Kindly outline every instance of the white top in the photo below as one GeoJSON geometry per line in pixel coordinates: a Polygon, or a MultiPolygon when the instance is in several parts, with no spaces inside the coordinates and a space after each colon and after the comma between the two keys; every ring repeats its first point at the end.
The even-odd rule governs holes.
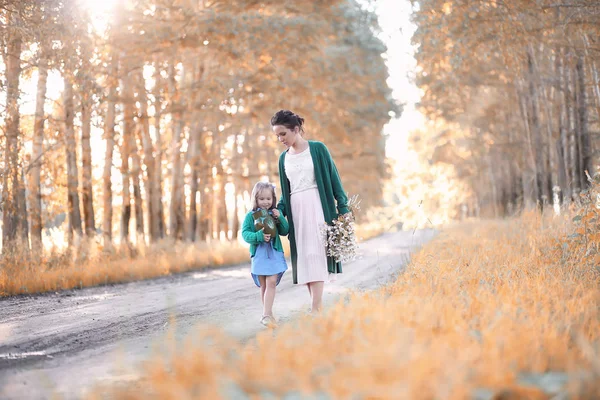
{"type": "Polygon", "coordinates": [[[290,183],[290,194],[292,194],[310,189],[317,188],[313,162],[310,151],[310,146],[305,150],[296,154],[290,154],[288,151],[285,157],[284,164],[285,171],[290,183]]]}

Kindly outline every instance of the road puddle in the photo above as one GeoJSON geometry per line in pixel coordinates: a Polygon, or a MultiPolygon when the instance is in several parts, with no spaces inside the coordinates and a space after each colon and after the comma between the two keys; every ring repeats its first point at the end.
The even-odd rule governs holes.
{"type": "Polygon", "coordinates": [[[224,277],[237,278],[248,278],[250,275],[249,268],[244,268],[240,269],[232,269],[226,270],[228,269],[220,270],[216,269],[211,271],[194,273],[192,276],[195,279],[202,279],[211,278],[215,279],[224,277]]]}
{"type": "Polygon", "coordinates": [[[87,301],[85,300],[92,301],[101,301],[106,300],[110,298],[116,297],[116,293],[107,293],[103,294],[85,296],[79,296],[73,297],[74,300],[87,301]]]}
{"type": "Polygon", "coordinates": [[[15,324],[11,323],[0,323],[0,343],[5,342],[10,337],[13,330],[15,324]]]}
{"type": "Polygon", "coordinates": [[[37,351],[33,352],[11,353],[3,353],[5,354],[0,353],[0,360],[19,360],[28,358],[33,357],[41,357],[54,358],[50,355],[49,355],[44,351],[37,351]]]}

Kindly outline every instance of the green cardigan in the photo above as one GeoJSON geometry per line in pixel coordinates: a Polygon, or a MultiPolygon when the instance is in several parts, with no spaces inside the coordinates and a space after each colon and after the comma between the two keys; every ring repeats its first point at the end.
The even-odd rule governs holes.
{"type": "MultiPolygon", "coordinates": [[[[343,188],[339,174],[334,162],[326,146],[322,142],[308,140],[309,146],[314,167],[317,186],[325,219],[325,221],[314,221],[318,224],[326,222],[329,224],[341,214],[345,214],[349,212],[347,195],[343,188]]],[[[284,150],[279,159],[279,170],[281,189],[282,195],[277,207],[284,216],[288,217],[289,225],[289,237],[291,254],[293,277],[293,283],[297,285],[297,253],[290,199],[290,184],[285,171],[285,157],[288,150],[284,150]]],[[[332,257],[328,257],[328,271],[331,273],[342,273],[342,266],[340,262],[336,262],[332,257]]]]}
{"type": "MultiPolygon", "coordinates": [[[[262,229],[260,231],[256,232],[254,224],[254,219],[252,215],[255,210],[248,212],[245,218],[242,227],[242,236],[245,241],[250,244],[250,253],[251,257],[255,255],[258,245],[264,241],[264,237],[262,229]]],[[[288,235],[289,230],[289,226],[287,221],[283,215],[280,215],[276,223],[278,235],[274,239],[273,249],[283,252],[283,247],[279,235],[285,236],[288,235]]]]}

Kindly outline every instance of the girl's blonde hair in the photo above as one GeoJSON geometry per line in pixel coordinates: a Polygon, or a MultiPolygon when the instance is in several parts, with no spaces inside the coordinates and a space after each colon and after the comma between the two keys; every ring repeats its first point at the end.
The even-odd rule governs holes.
{"type": "Polygon", "coordinates": [[[273,200],[270,210],[276,207],[277,201],[276,197],[275,186],[269,182],[265,182],[259,181],[255,185],[252,191],[251,198],[251,210],[257,210],[258,206],[257,197],[264,189],[271,190],[273,200]]]}

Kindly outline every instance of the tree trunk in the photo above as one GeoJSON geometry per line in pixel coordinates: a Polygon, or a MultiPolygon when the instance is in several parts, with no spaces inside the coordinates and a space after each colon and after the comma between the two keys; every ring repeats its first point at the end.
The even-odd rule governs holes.
{"type": "Polygon", "coordinates": [[[235,201],[234,205],[233,216],[232,239],[232,240],[237,242],[240,229],[240,219],[238,215],[239,210],[241,205],[242,205],[239,200],[239,196],[240,196],[239,192],[241,185],[239,185],[239,180],[238,180],[234,190],[235,201]]]}
{"type": "Polygon", "coordinates": [[[241,182],[241,159],[240,155],[238,151],[239,144],[240,132],[236,132],[235,139],[233,157],[233,165],[234,167],[233,172],[234,198],[233,222],[232,231],[232,240],[237,242],[238,236],[238,232],[240,229],[240,220],[238,216],[239,206],[240,206],[238,196],[239,198],[239,192],[242,185],[241,182]]]}
{"type": "Polygon", "coordinates": [[[203,241],[208,241],[209,237],[212,237],[212,226],[211,222],[212,218],[212,207],[214,195],[212,188],[213,183],[212,172],[212,160],[209,156],[212,152],[212,146],[214,145],[211,139],[211,144],[209,147],[205,140],[201,140],[201,144],[202,158],[205,164],[200,166],[200,170],[204,173],[201,176],[201,203],[199,221],[199,238],[203,241]]]}
{"type": "Polygon", "coordinates": [[[533,149],[532,138],[532,130],[528,107],[528,97],[526,93],[526,85],[524,81],[522,84],[518,85],[516,89],[519,106],[519,120],[523,127],[525,134],[525,145],[522,154],[522,160],[521,179],[523,198],[523,208],[528,209],[533,208],[536,202],[535,178],[536,174],[535,158],[533,149]]]}
{"type": "MultiPolygon", "coordinates": [[[[506,206],[506,216],[513,216],[517,212],[521,210],[519,202],[522,196],[522,189],[517,164],[518,157],[508,157],[508,161],[509,187],[509,194],[506,206]]],[[[515,141],[515,134],[514,130],[510,128],[511,120],[511,116],[508,112],[506,115],[506,122],[508,139],[510,144],[511,153],[519,146],[515,141]]],[[[519,151],[524,152],[521,148],[519,151]]]]}
{"type": "Polygon", "coordinates": [[[90,237],[95,236],[95,222],[93,200],[92,165],[92,153],[90,140],[91,132],[91,121],[92,107],[90,77],[87,75],[91,68],[89,61],[89,54],[85,54],[82,58],[84,76],[82,78],[83,82],[81,95],[82,135],[81,141],[82,151],[82,186],[83,208],[86,235],[90,237]]]}
{"type": "Polygon", "coordinates": [[[594,174],[594,171],[592,161],[592,147],[589,130],[588,123],[587,101],[585,81],[585,73],[583,55],[578,57],[576,68],[578,80],[578,111],[579,129],[580,157],[581,165],[580,169],[581,179],[581,187],[586,189],[589,185],[585,172],[587,172],[590,176],[594,174]]]}
{"type": "Polygon", "coordinates": [[[103,223],[104,245],[107,249],[112,246],[112,219],[113,215],[112,192],[112,172],[113,158],[115,143],[115,121],[118,74],[118,57],[116,51],[113,51],[110,63],[107,82],[109,88],[106,115],[104,123],[104,137],[106,144],[105,160],[103,174],[103,223]]]}
{"type": "Polygon", "coordinates": [[[148,213],[149,235],[151,243],[157,241],[160,237],[160,228],[159,221],[160,215],[159,204],[161,201],[160,194],[157,189],[156,162],[152,140],[150,133],[150,128],[148,112],[148,102],[145,85],[145,81],[141,68],[137,74],[136,80],[138,91],[138,98],[140,105],[139,117],[140,129],[138,130],[144,154],[144,164],[146,168],[146,179],[145,184],[148,207],[148,213]]]}
{"type": "Polygon", "coordinates": [[[220,180],[220,190],[219,194],[221,207],[218,209],[219,213],[218,216],[219,224],[219,230],[224,233],[225,239],[230,239],[229,232],[229,227],[228,212],[226,198],[226,190],[227,178],[222,171],[222,176],[220,180]]]}
{"type": "Polygon", "coordinates": [[[73,88],[71,72],[72,71],[68,70],[64,80],[63,102],[64,106],[64,128],[67,169],[68,202],[69,230],[68,235],[70,244],[73,244],[73,233],[77,234],[80,238],[83,234],[78,189],[78,171],[76,149],[76,141],[74,129],[74,117],[73,88]]]}
{"type": "Polygon", "coordinates": [[[492,202],[494,214],[494,218],[498,218],[499,215],[497,206],[498,206],[497,183],[493,170],[492,166],[493,164],[492,160],[492,156],[489,152],[486,156],[486,160],[488,165],[488,172],[490,180],[491,189],[492,195],[492,202]]]}
{"type": "Polygon", "coordinates": [[[595,99],[594,103],[597,117],[600,118],[600,80],[598,70],[595,62],[592,58],[590,65],[590,72],[593,78],[593,82],[594,82],[593,86],[594,98],[595,99]]]}
{"type": "Polygon", "coordinates": [[[225,133],[219,132],[217,128],[215,131],[216,142],[213,148],[214,152],[214,158],[216,169],[216,174],[218,181],[219,190],[217,194],[217,200],[215,204],[216,229],[217,227],[216,237],[219,241],[221,238],[221,233],[224,233],[225,237],[228,238],[229,225],[227,216],[228,214],[226,200],[226,188],[225,186],[227,181],[222,163],[221,156],[222,137],[225,133]]]}
{"type": "Polygon", "coordinates": [[[172,152],[171,157],[172,164],[171,179],[171,200],[169,214],[170,212],[170,235],[173,239],[180,240],[183,238],[183,234],[185,210],[185,205],[183,197],[183,187],[182,183],[183,173],[183,167],[181,149],[181,143],[184,123],[181,115],[177,115],[173,123],[174,127],[172,144],[171,148],[172,152]]]}
{"type": "Polygon", "coordinates": [[[155,182],[156,194],[156,201],[158,204],[158,220],[159,238],[163,239],[166,235],[166,228],[164,210],[164,204],[162,200],[163,195],[162,184],[163,180],[162,167],[163,152],[161,123],[162,107],[161,95],[160,91],[162,79],[160,72],[160,65],[157,61],[155,64],[154,82],[155,80],[154,95],[155,100],[154,107],[154,121],[156,145],[156,155],[155,162],[156,178],[155,182]]]}
{"type": "Polygon", "coordinates": [[[197,168],[192,167],[191,180],[191,194],[189,211],[188,224],[188,239],[192,242],[196,242],[196,234],[198,227],[198,204],[197,199],[199,188],[199,176],[197,168]]]}
{"type": "Polygon", "coordinates": [[[39,61],[35,116],[32,151],[31,166],[29,173],[29,185],[31,229],[31,243],[33,252],[37,254],[41,254],[42,246],[42,229],[43,225],[42,216],[41,193],[41,171],[43,151],[45,116],[44,108],[47,88],[48,66],[48,62],[46,48],[42,48],[42,55],[39,61]]]}
{"type": "Polygon", "coordinates": [[[596,117],[600,119],[600,80],[597,67],[594,58],[590,55],[589,50],[589,40],[588,35],[583,35],[584,42],[585,48],[585,55],[589,62],[589,68],[593,83],[593,90],[594,108],[596,112],[596,117]]]}
{"type": "Polygon", "coordinates": [[[29,235],[28,216],[26,202],[27,204],[27,187],[25,173],[24,168],[20,168],[20,179],[21,183],[19,187],[19,191],[17,196],[17,200],[20,206],[19,207],[20,214],[18,231],[19,229],[21,241],[25,250],[27,251],[29,250],[28,239],[29,235]]]}
{"type": "Polygon", "coordinates": [[[561,203],[570,202],[571,196],[571,191],[569,183],[568,167],[569,163],[568,158],[568,152],[567,117],[567,111],[565,107],[566,98],[565,97],[563,57],[562,51],[560,48],[556,56],[556,75],[558,80],[557,87],[557,96],[556,101],[558,109],[558,127],[559,137],[556,143],[557,152],[558,156],[557,160],[558,166],[558,184],[561,190],[561,203]]]}
{"type": "Polygon", "coordinates": [[[580,176],[579,161],[578,138],[578,121],[575,114],[577,100],[575,94],[575,80],[571,68],[567,68],[567,80],[565,85],[567,102],[566,107],[567,115],[568,137],[569,166],[572,189],[572,193],[574,198],[580,193],[580,176]]]}
{"type": "Polygon", "coordinates": [[[548,94],[547,88],[542,80],[538,77],[538,81],[542,95],[543,103],[543,107],[545,114],[546,135],[544,143],[544,165],[546,173],[545,179],[546,191],[548,195],[548,200],[551,205],[553,202],[554,187],[558,185],[557,180],[558,180],[556,172],[556,154],[553,137],[554,127],[553,123],[554,119],[552,108],[552,100],[548,94]]]}
{"type": "Polygon", "coordinates": [[[192,118],[188,147],[188,162],[191,170],[190,185],[190,203],[186,228],[186,239],[194,242],[196,239],[196,233],[198,229],[198,204],[197,200],[199,188],[200,148],[200,142],[202,134],[202,126],[200,119],[201,102],[194,84],[198,82],[205,82],[208,72],[208,59],[204,52],[202,61],[198,55],[194,60],[191,72],[188,97],[189,101],[189,108],[192,118]]]}
{"type": "Polygon", "coordinates": [[[509,173],[511,177],[510,182],[509,195],[507,209],[507,216],[512,216],[521,211],[522,211],[522,199],[523,195],[522,188],[521,175],[519,175],[518,168],[515,164],[516,164],[514,158],[509,164],[509,173]]]}
{"type": "Polygon", "coordinates": [[[180,92],[176,86],[175,69],[172,61],[169,66],[169,89],[171,97],[171,103],[172,123],[173,131],[171,149],[172,172],[171,177],[171,190],[170,215],[170,235],[173,239],[177,240],[182,238],[183,230],[184,207],[183,198],[183,188],[181,185],[182,171],[181,148],[182,133],[184,124],[182,113],[182,105],[180,92]]]}
{"type": "Polygon", "coordinates": [[[544,183],[545,173],[544,150],[539,115],[539,111],[537,93],[535,85],[535,73],[533,65],[533,50],[528,50],[528,63],[529,99],[531,126],[534,144],[536,175],[536,198],[541,211],[549,198],[546,187],[544,183]]]}
{"type": "Polygon", "coordinates": [[[274,168],[278,164],[273,162],[272,157],[273,153],[272,149],[269,145],[269,143],[261,143],[264,152],[265,170],[265,174],[269,182],[273,183],[274,172],[274,168]]]}
{"type": "Polygon", "coordinates": [[[142,172],[141,167],[141,162],[136,137],[136,131],[140,131],[136,127],[135,119],[136,100],[134,96],[134,91],[135,73],[130,71],[125,77],[123,84],[124,120],[124,136],[123,140],[128,142],[126,148],[127,153],[131,159],[131,167],[128,172],[133,190],[133,199],[136,227],[136,244],[145,243],[143,204],[141,192],[140,177],[142,172]]]}
{"type": "Polygon", "coordinates": [[[199,187],[199,172],[198,174],[200,163],[199,149],[200,143],[200,131],[201,127],[199,123],[195,122],[190,135],[190,140],[188,148],[188,151],[190,155],[190,159],[189,163],[191,168],[190,197],[190,202],[187,233],[187,239],[193,242],[196,240],[196,233],[198,226],[198,211],[197,198],[199,187]]]}
{"type": "Polygon", "coordinates": [[[123,76],[122,85],[123,119],[123,129],[121,149],[121,158],[122,192],[123,204],[121,219],[121,237],[124,242],[129,243],[130,239],[129,230],[130,225],[132,208],[131,203],[131,184],[134,179],[135,174],[134,167],[130,168],[130,158],[133,151],[132,144],[132,140],[135,136],[134,107],[133,88],[131,82],[131,77],[129,73],[123,76]]]}
{"type": "Polygon", "coordinates": [[[25,239],[24,234],[19,228],[22,224],[20,220],[23,214],[23,204],[18,203],[19,192],[22,184],[19,172],[19,130],[20,118],[18,102],[19,98],[19,80],[21,72],[20,57],[22,49],[22,38],[19,32],[15,31],[8,37],[6,60],[6,119],[5,123],[6,135],[6,141],[3,190],[1,209],[3,213],[3,251],[13,248],[18,244],[17,240],[25,239]]]}
{"type": "MultiPolygon", "coordinates": [[[[132,134],[130,138],[130,143],[129,148],[132,164],[131,173],[133,189],[136,224],[137,242],[135,243],[145,242],[144,218],[143,207],[143,201],[141,192],[140,177],[142,172],[141,167],[141,162],[136,137],[132,134]]],[[[135,131],[135,126],[133,128],[135,131]]]]}

